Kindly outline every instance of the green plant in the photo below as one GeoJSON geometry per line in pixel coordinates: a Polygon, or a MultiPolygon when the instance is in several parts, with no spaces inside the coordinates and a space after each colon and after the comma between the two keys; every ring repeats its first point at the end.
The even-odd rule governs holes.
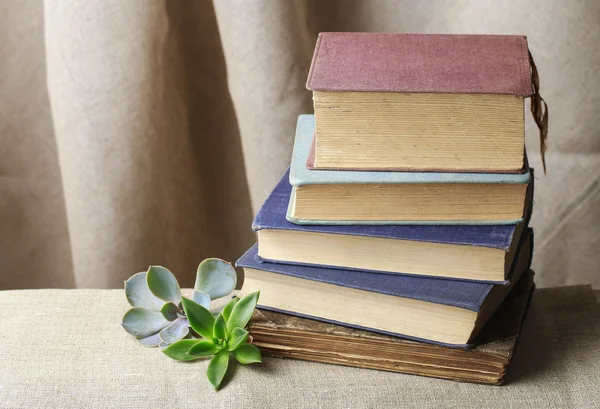
{"type": "Polygon", "coordinates": [[[261,363],[261,354],[258,348],[249,342],[249,333],[244,329],[251,317],[259,297],[259,291],[248,295],[241,299],[235,297],[224,307],[220,314],[215,317],[205,308],[190,299],[183,298],[183,307],[193,330],[202,336],[202,339],[183,339],[163,349],[163,353],[174,359],[186,361],[213,356],[208,366],[207,377],[214,388],[218,389],[227,371],[230,355],[242,364],[261,363]]]}
{"type": "Polygon", "coordinates": [[[242,364],[247,364],[261,362],[261,354],[257,347],[251,344],[251,339],[245,328],[251,317],[256,306],[259,296],[258,292],[250,294],[241,299],[234,297],[219,311],[211,311],[211,301],[230,297],[236,285],[236,274],[231,264],[219,259],[211,258],[203,261],[198,267],[193,294],[191,298],[182,297],[180,287],[175,277],[168,269],[158,266],[150,266],[147,272],[138,273],[125,282],[125,291],[127,299],[132,307],[123,317],[122,326],[127,332],[135,337],[140,344],[149,347],[159,346],[166,355],[176,360],[187,361],[213,356],[208,366],[207,376],[214,388],[218,389],[227,371],[230,355],[242,364]]]}

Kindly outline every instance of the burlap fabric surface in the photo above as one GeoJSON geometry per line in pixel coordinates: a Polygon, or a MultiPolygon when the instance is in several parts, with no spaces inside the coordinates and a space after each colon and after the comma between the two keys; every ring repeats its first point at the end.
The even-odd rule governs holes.
{"type": "Polygon", "coordinates": [[[157,350],[142,348],[119,327],[120,319],[128,306],[121,290],[32,290],[0,292],[0,408],[7,408],[264,408],[380,408],[384,407],[459,408],[593,408],[600,404],[600,308],[588,286],[538,290],[535,294],[506,384],[502,387],[461,383],[430,378],[290,360],[268,359],[261,365],[237,366],[221,391],[215,394],[205,378],[206,362],[184,363],[172,361],[157,350]]]}

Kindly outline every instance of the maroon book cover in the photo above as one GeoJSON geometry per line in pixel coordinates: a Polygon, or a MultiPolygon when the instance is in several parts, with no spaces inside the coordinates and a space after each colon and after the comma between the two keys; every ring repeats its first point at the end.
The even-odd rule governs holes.
{"type": "Polygon", "coordinates": [[[330,32],[319,34],[307,82],[307,89],[315,91],[434,93],[507,94],[526,97],[532,95],[531,68],[526,37],[511,35],[441,35],[374,33],[341,33],[330,32]]]}

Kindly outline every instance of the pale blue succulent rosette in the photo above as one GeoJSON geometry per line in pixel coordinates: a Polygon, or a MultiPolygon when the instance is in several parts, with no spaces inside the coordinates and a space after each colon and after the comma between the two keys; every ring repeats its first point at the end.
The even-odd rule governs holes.
{"type": "Polygon", "coordinates": [[[163,353],[174,360],[187,361],[211,357],[206,373],[209,381],[215,389],[219,388],[228,369],[230,356],[243,365],[263,362],[261,352],[251,341],[249,333],[245,328],[250,320],[259,298],[259,292],[250,293],[241,299],[232,296],[236,286],[237,275],[232,265],[224,260],[213,258],[202,261],[198,268],[192,298],[182,297],[181,289],[174,275],[166,268],[159,266],[150,266],[147,272],[138,273],[125,282],[126,297],[132,308],[125,313],[122,320],[122,327],[142,345],[148,347],[160,347],[163,353]],[[213,300],[215,305],[211,308],[213,300]]]}
{"type": "MultiPolygon", "coordinates": [[[[182,339],[193,339],[201,337],[191,328],[189,321],[184,312],[181,289],[177,280],[172,272],[162,266],[150,266],[147,272],[141,272],[134,275],[125,282],[125,289],[126,297],[132,308],[126,312],[123,318],[122,325],[127,332],[135,337],[140,344],[147,347],[159,347],[164,348],[182,339]]],[[[226,300],[230,299],[234,293],[237,282],[237,275],[232,265],[224,260],[211,258],[203,261],[198,267],[192,300],[196,303],[211,311],[216,315],[219,311],[218,306],[211,310],[211,300],[217,306],[224,305],[226,300]]]]}

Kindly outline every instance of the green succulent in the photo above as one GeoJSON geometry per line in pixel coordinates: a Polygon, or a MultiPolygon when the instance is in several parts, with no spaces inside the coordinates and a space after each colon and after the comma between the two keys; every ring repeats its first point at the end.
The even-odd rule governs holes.
{"type": "MultiPolygon", "coordinates": [[[[149,347],[165,347],[184,338],[199,338],[198,334],[191,329],[182,304],[181,290],[176,278],[168,269],[160,266],[150,266],[147,272],[142,272],[134,275],[125,282],[125,289],[126,297],[132,308],[125,313],[122,322],[123,328],[137,339],[140,344],[149,347]]],[[[211,305],[211,300],[215,300],[230,297],[236,286],[237,275],[231,264],[223,260],[215,258],[211,258],[203,261],[198,267],[192,300],[210,311],[211,305]]]]}
{"type": "Polygon", "coordinates": [[[132,308],[125,313],[122,322],[123,328],[141,344],[148,347],[160,347],[166,355],[176,360],[189,361],[212,356],[207,371],[207,377],[214,388],[218,389],[227,371],[231,357],[243,364],[260,363],[262,358],[259,349],[251,343],[251,338],[245,329],[253,313],[259,298],[259,292],[249,294],[243,298],[231,297],[236,285],[236,274],[231,264],[219,259],[211,258],[203,261],[198,268],[192,298],[182,297],[180,287],[174,275],[166,268],[159,266],[150,266],[147,272],[137,273],[124,283],[126,296],[132,308]],[[211,300],[224,300],[226,296],[232,299],[219,311],[215,309],[211,312],[211,300]]]}
{"type": "Polygon", "coordinates": [[[182,304],[190,325],[195,332],[201,335],[202,339],[182,339],[163,349],[163,353],[176,360],[187,361],[213,356],[207,368],[207,377],[214,388],[218,389],[228,369],[230,356],[242,364],[260,363],[262,359],[260,351],[256,346],[250,343],[249,333],[245,329],[253,313],[259,297],[259,291],[248,295],[241,299],[234,297],[222,310],[216,317],[203,306],[188,298],[183,298],[182,304]]]}

